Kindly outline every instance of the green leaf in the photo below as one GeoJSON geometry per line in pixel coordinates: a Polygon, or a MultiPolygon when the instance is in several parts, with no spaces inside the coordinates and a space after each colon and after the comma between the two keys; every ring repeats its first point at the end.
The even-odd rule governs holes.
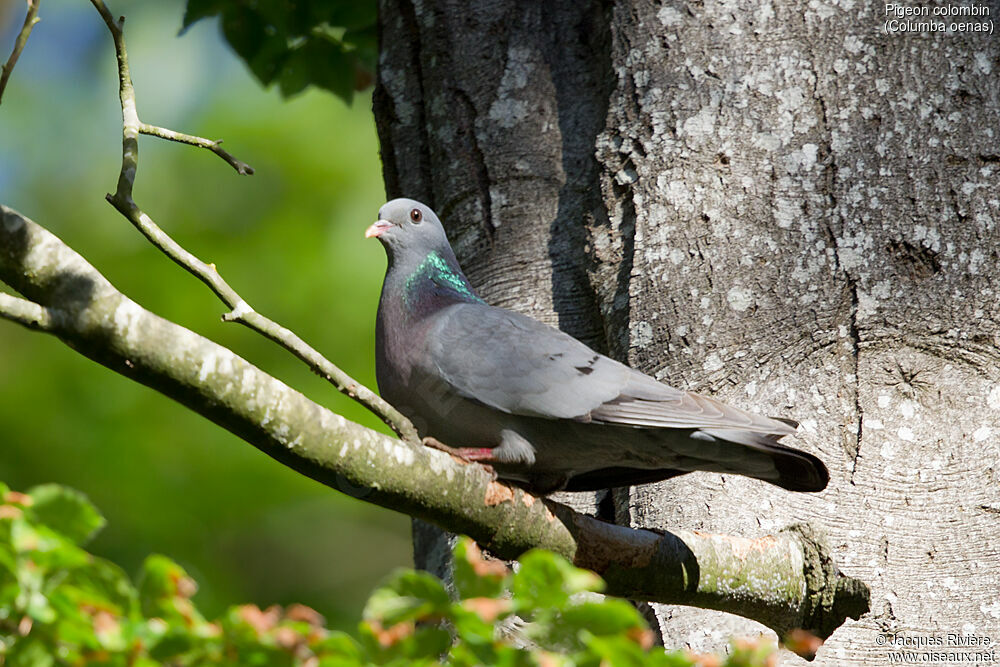
{"type": "Polygon", "coordinates": [[[345,51],[342,44],[324,37],[310,36],[301,47],[291,52],[284,65],[280,80],[282,96],[290,97],[301,92],[310,84],[326,89],[348,102],[352,99],[355,86],[355,57],[345,51]]]}
{"type": "Polygon", "coordinates": [[[198,587],[179,564],[162,555],[151,555],[145,560],[139,579],[139,600],[142,612],[145,616],[162,618],[169,624],[180,624],[186,627],[202,624],[206,621],[190,600],[198,587]]]}
{"type": "Polygon", "coordinates": [[[362,667],[371,663],[367,661],[345,656],[324,656],[319,658],[318,667],[362,667]]]}
{"type": "Polygon", "coordinates": [[[225,0],[188,0],[185,10],[182,25],[182,32],[201,19],[216,15],[228,4],[225,0]]]}
{"type": "Polygon", "coordinates": [[[35,590],[27,593],[24,608],[26,614],[36,621],[43,623],[51,623],[55,621],[57,617],[56,612],[41,591],[35,590]]]}
{"type": "Polygon", "coordinates": [[[503,594],[507,579],[506,566],[499,561],[489,561],[484,558],[479,548],[474,541],[468,538],[460,538],[456,543],[453,553],[453,580],[460,599],[481,597],[496,598],[503,594]]]}
{"type": "Polygon", "coordinates": [[[369,72],[374,71],[378,55],[378,49],[377,26],[373,24],[367,27],[347,30],[342,37],[342,41],[353,49],[363,67],[369,72]]]}
{"type": "MultiPolygon", "coordinates": [[[[55,613],[53,627],[45,629],[51,631],[58,639],[61,644],[75,647],[80,649],[95,650],[102,647],[102,642],[95,629],[94,618],[88,613],[93,609],[82,608],[72,597],[73,588],[69,586],[61,586],[56,590],[51,592],[48,599],[55,613]]],[[[113,630],[115,623],[111,622],[101,629],[113,630]]],[[[114,638],[106,635],[109,640],[114,641],[114,638]]]]}
{"type": "Polygon", "coordinates": [[[255,0],[251,3],[232,0],[188,0],[184,21],[185,28],[203,17],[221,13],[223,34],[230,45],[246,63],[254,75],[265,87],[278,81],[283,97],[292,97],[313,86],[328,90],[349,103],[355,91],[366,88],[371,84],[377,56],[377,6],[375,0],[362,0],[330,2],[326,0],[255,0]]]}
{"type": "Polygon", "coordinates": [[[88,556],[85,551],[74,545],[71,540],[46,526],[31,522],[22,517],[11,521],[10,528],[10,544],[16,554],[23,556],[28,555],[36,567],[44,569],[81,566],[87,562],[88,556]]]}
{"type": "Polygon", "coordinates": [[[647,626],[636,608],[624,600],[614,599],[606,599],[599,602],[586,602],[579,604],[571,605],[564,609],[560,615],[560,621],[568,627],[576,631],[587,630],[598,636],[604,636],[622,634],[630,630],[646,630],[647,626]]]}
{"type": "Polygon", "coordinates": [[[192,650],[201,640],[185,628],[178,626],[174,626],[153,643],[149,650],[150,657],[158,661],[162,661],[179,657],[192,650]]]}
{"type": "Polygon", "coordinates": [[[398,664],[402,665],[425,664],[437,664],[441,656],[448,650],[452,642],[451,634],[443,627],[431,626],[414,627],[412,623],[402,622],[400,626],[384,630],[367,623],[362,623],[359,628],[362,640],[368,647],[376,664],[398,664]],[[402,626],[403,631],[396,631],[402,626]]]}
{"type": "Polygon", "coordinates": [[[285,61],[278,81],[281,94],[286,99],[302,93],[311,83],[312,71],[312,66],[304,49],[298,49],[291,52],[285,61]]]}
{"type": "MultiPolygon", "coordinates": [[[[591,635],[585,640],[591,652],[600,659],[602,664],[610,664],[619,667],[646,667],[652,664],[656,664],[656,659],[645,651],[635,642],[621,635],[611,635],[599,637],[591,635]]],[[[662,654],[662,649],[657,650],[662,654]]]]}
{"type": "Polygon", "coordinates": [[[383,627],[389,627],[405,621],[416,620],[432,616],[444,616],[449,610],[451,601],[442,583],[435,577],[425,572],[406,570],[398,570],[391,574],[387,582],[377,589],[369,599],[363,613],[364,620],[376,621],[383,627]]]}
{"type": "Polygon", "coordinates": [[[45,642],[30,636],[26,638],[19,638],[4,656],[4,667],[48,667],[56,664],[52,652],[45,642]]]}
{"type": "Polygon", "coordinates": [[[290,53],[287,35],[270,24],[257,12],[241,5],[230,5],[224,10],[222,18],[222,28],[224,36],[236,52],[247,64],[254,75],[263,85],[268,86],[279,76],[290,53]]]}
{"type": "Polygon", "coordinates": [[[480,643],[493,644],[495,629],[494,623],[486,621],[474,612],[455,604],[450,614],[450,619],[455,629],[458,639],[464,642],[476,644],[480,643]]]}
{"type": "Polygon", "coordinates": [[[451,645],[453,640],[449,631],[442,627],[424,627],[418,629],[414,635],[395,646],[395,653],[411,659],[425,658],[430,662],[436,662],[448,649],[451,645]]]}
{"type": "Polygon", "coordinates": [[[315,643],[311,647],[313,651],[320,659],[320,667],[333,667],[337,665],[358,665],[367,663],[364,649],[356,640],[346,633],[337,631],[332,633],[327,637],[315,643]]]}
{"type": "Polygon", "coordinates": [[[105,520],[93,504],[81,492],[55,484],[47,484],[35,487],[28,492],[33,502],[29,509],[30,513],[36,520],[68,538],[77,544],[85,544],[105,525],[105,520]]]}
{"type": "Polygon", "coordinates": [[[541,608],[560,609],[567,603],[569,596],[581,592],[602,590],[604,585],[602,580],[594,573],[574,567],[564,558],[551,552],[537,549],[528,552],[520,559],[521,569],[514,575],[511,586],[515,602],[515,608],[518,612],[541,608]]]}
{"type": "MultiPolygon", "coordinates": [[[[303,34],[297,29],[303,16],[311,2],[302,0],[253,0],[252,3],[241,3],[249,4],[267,26],[279,34],[303,34]]],[[[315,0],[321,3],[325,0],[315,0]]]]}
{"type": "Polygon", "coordinates": [[[117,565],[105,560],[91,557],[87,566],[78,568],[69,573],[60,586],[60,590],[76,607],[86,607],[107,612],[128,619],[138,618],[138,594],[128,577],[117,565]]]}
{"type": "Polygon", "coordinates": [[[340,26],[350,29],[358,29],[375,26],[377,19],[377,3],[373,0],[355,0],[351,2],[328,2],[312,3],[319,6],[320,10],[314,14],[315,23],[325,22],[331,25],[340,26]]]}

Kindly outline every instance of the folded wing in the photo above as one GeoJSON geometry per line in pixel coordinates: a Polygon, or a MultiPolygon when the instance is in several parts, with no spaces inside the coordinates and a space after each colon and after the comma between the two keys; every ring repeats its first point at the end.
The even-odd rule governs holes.
{"type": "Polygon", "coordinates": [[[675,389],[594,351],[563,332],[521,314],[482,304],[469,303],[452,306],[442,311],[428,337],[431,370],[462,396],[511,414],[653,428],[704,429],[735,429],[779,436],[795,432],[789,424],[752,414],[701,395],[675,389]]]}

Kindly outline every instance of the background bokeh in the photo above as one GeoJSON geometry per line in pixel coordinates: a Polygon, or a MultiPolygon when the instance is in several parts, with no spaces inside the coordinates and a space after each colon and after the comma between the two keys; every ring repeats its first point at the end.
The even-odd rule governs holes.
{"type": "MultiPolygon", "coordinates": [[[[412,564],[408,519],[330,490],[279,465],[240,440],[167,399],[94,364],[52,338],[0,321],[0,480],[21,491],[36,483],[59,482],[85,491],[110,522],[89,548],[134,573],[147,553],[162,552],[184,565],[199,582],[198,606],[213,616],[229,604],[304,602],[324,613],[333,627],[351,627],[370,588],[395,566],[412,564]]],[[[225,278],[257,309],[292,329],[361,381],[374,387],[372,346],[375,309],[385,261],[380,245],[361,236],[385,199],[369,95],[358,95],[351,107],[327,93],[312,91],[286,102],[274,90],[263,91],[224,43],[214,20],[200,22],[179,37],[183,0],[108,0],[112,13],[126,15],[126,36],[140,115],[143,121],[210,138],[224,138],[227,149],[256,168],[257,174],[243,178],[210,152],[146,137],[141,138],[136,200],[155,220],[193,253],[218,265],[225,278]]],[[[104,24],[87,0],[48,0],[0,105],[0,200],[44,225],[85,256],[120,289],[147,308],[210,337],[348,418],[379,429],[381,424],[273,344],[237,325],[221,323],[222,304],[200,283],[152,248],[103,198],[114,187],[120,165],[121,136],[114,51],[104,24]]],[[[24,0],[0,0],[0,55],[5,61],[23,17],[24,0]]]]}

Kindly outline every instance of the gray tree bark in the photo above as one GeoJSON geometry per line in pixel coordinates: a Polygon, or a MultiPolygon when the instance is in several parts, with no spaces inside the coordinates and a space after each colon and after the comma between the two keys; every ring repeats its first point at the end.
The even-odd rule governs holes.
{"type": "MultiPolygon", "coordinates": [[[[872,613],[839,629],[819,651],[818,664],[883,664],[895,636],[943,638],[953,632],[1000,641],[1000,320],[998,245],[1000,241],[1000,41],[979,33],[884,34],[884,6],[858,2],[560,2],[380,0],[381,54],[375,102],[388,194],[419,198],[438,210],[470,279],[489,302],[529,313],[670,384],[711,394],[748,409],[802,421],[795,444],[819,455],[831,469],[831,484],[823,494],[796,494],[740,477],[699,474],[612,493],[615,516],[628,525],[709,530],[755,537],[803,520],[827,535],[841,569],[872,586],[872,613]]],[[[718,650],[731,635],[757,634],[763,626],[716,612],[658,606],[653,609],[666,645],[718,650]]],[[[920,20],[979,22],[1000,19],[996,1],[971,4],[990,16],[920,20]]],[[[434,557],[426,532],[420,531],[418,563],[434,557]]]]}

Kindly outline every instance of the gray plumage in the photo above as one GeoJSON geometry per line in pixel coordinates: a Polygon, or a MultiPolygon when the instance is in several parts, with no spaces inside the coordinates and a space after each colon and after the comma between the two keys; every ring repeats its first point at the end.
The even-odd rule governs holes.
{"type": "Polygon", "coordinates": [[[820,491],[829,478],[823,463],[810,454],[778,444],[779,438],[796,432],[792,422],[758,416],[702,395],[675,389],[596,352],[561,331],[518,313],[487,305],[475,294],[458,264],[434,211],[414,200],[397,199],[387,203],[365,235],[379,238],[386,250],[389,261],[379,304],[376,332],[376,373],[381,394],[411,419],[421,432],[493,466],[499,476],[541,494],[561,489],[588,490],[652,482],[696,470],[746,475],[795,491],[820,491]]]}

